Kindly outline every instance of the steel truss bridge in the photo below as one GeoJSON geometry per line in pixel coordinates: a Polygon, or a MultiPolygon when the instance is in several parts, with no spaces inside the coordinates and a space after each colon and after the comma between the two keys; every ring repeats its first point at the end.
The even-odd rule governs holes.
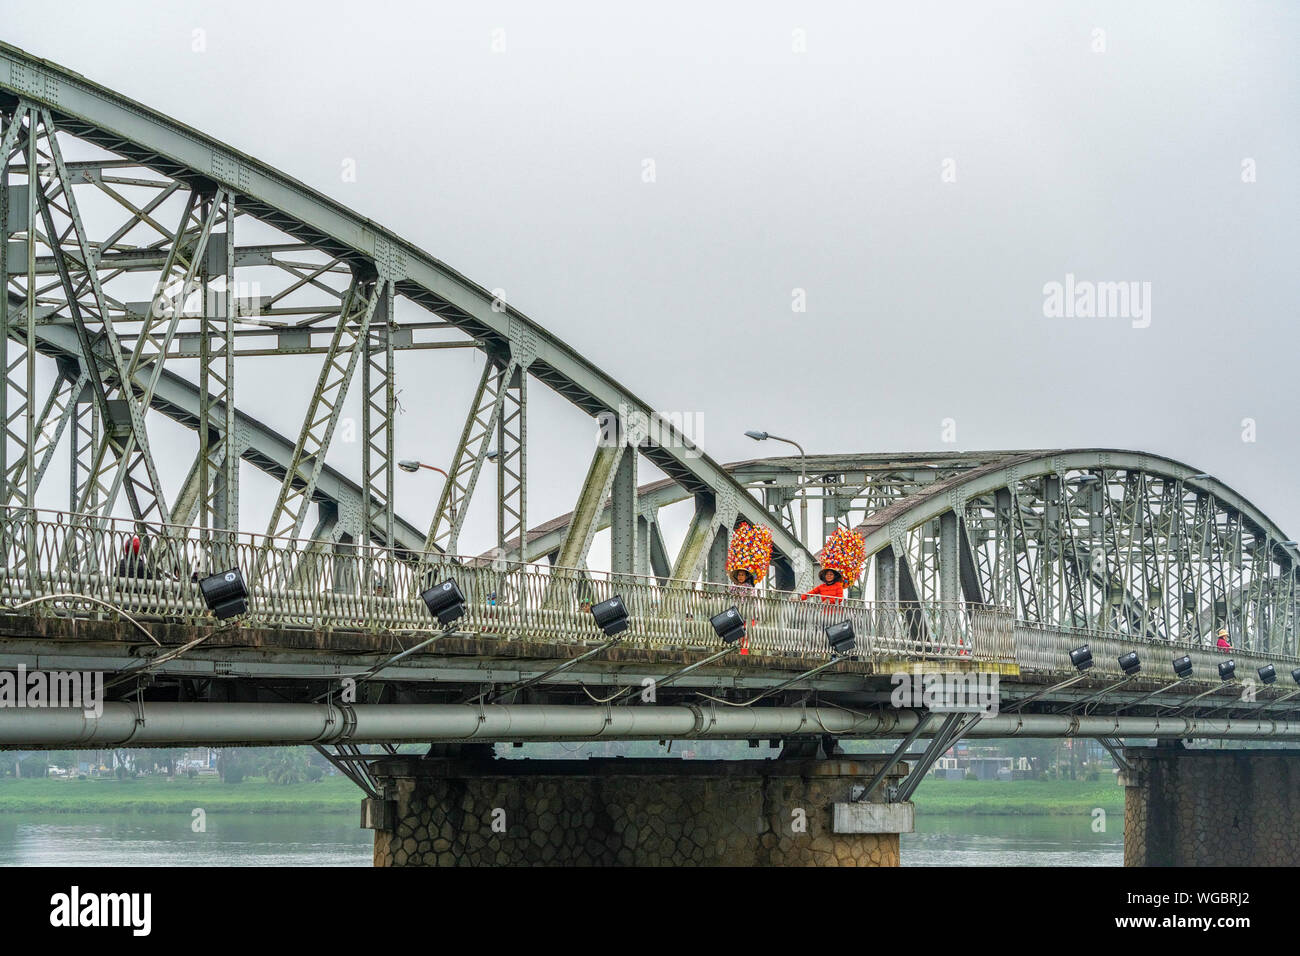
{"type": "Polygon", "coordinates": [[[1206,473],[1154,454],[1094,449],[775,458],[721,465],[590,360],[487,290],[374,222],[229,146],[58,66],[0,44],[0,359],[6,368],[0,449],[0,668],[105,671],[110,701],[97,719],[73,709],[0,710],[0,746],[159,746],[186,743],[314,743],[354,767],[360,744],[476,740],[864,737],[930,738],[932,751],[962,735],[1299,738],[1291,678],[1297,657],[1297,545],[1247,500],[1206,473]],[[465,422],[433,510],[401,514],[394,499],[396,354],[463,348],[484,356],[477,387],[459,399],[465,422]],[[546,451],[590,460],[569,515],[529,525],[528,390],[542,384],[595,420],[618,419],[613,440],[546,451]],[[239,408],[240,358],[318,355],[319,372],[295,434],[280,433],[239,408]],[[908,669],[998,677],[998,715],[890,707],[891,676],[908,669]],[[850,599],[834,610],[794,599],[813,580],[820,543],[837,524],[859,529],[868,543],[869,567],[850,599]],[[727,537],[740,519],[773,527],[774,573],[758,592],[738,592],[723,583],[727,537]],[[195,578],[237,563],[251,588],[251,610],[235,624],[217,624],[201,602],[195,578]],[[179,487],[163,487],[154,432],[164,418],[189,428],[189,467],[179,487]],[[417,594],[441,576],[456,577],[470,604],[451,632],[436,629],[417,594]],[[360,394],[363,419],[350,473],[327,464],[348,394],[360,394]],[[604,640],[584,605],[616,593],[626,597],[633,624],[619,643],[604,640]],[[707,619],[734,602],[750,620],[748,654],[725,650],[707,619]],[[470,507],[496,511],[496,549],[467,558],[460,540],[470,507]],[[268,475],[278,490],[268,514],[241,510],[240,462],[268,475]],[[859,639],[853,658],[831,660],[822,628],[847,617],[859,639]],[[682,502],[693,509],[682,546],[671,553],[661,529],[662,510],[682,502]],[[116,563],[133,534],[146,540],[146,577],[122,576],[116,563]],[[801,542],[793,509],[801,495],[819,501],[823,527],[801,542]],[[1222,626],[1231,634],[1236,675],[1222,681],[1213,635],[1222,626]],[[593,540],[608,528],[611,572],[589,569],[593,540]],[[1068,651],[1089,643],[1097,666],[1077,675],[1068,651]],[[1243,686],[1269,663],[1280,676],[1276,686],[1243,686]],[[1125,678],[1116,658],[1137,650],[1142,672],[1125,678]],[[1171,662],[1190,654],[1193,674],[1178,680],[1171,662]],[[639,485],[639,462],[667,477],[639,485]],[[657,683],[653,706],[638,693],[647,678],[657,683]]]}

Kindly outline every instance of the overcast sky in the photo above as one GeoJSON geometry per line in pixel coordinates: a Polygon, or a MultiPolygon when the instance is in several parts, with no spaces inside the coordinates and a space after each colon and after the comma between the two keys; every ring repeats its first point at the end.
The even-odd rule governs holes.
{"type": "MultiPolygon", "coordinates": [[[[1217,475],[1300,536],[1300,429],[1296,369],[1300,234],[1300,6],[1293,3],[850,4],[764,3],[130,3],[60,6],[2,1],[4,38],[226,141],[379,221],[508,300],[658,409],[699,415],[698,442],[720,461],[783,451],[742,437],[748,427],[791,435],[813,452],[1108,446],[1162,453],[1217,475]],[[1142,317],[1047,317],[1044,287],[1074,281],[1135,282],[1148,291],[1142,317]],[[342,180],[344,161],[355,161],[356,182],[342,180]],[[956,442],[944,443],[944,419],[953,419],[956,442]]],[[[455,440],[479,365],[461,351],[404,356],[400,455],[436,461],[455,440]]],[[[589,421],[539,399],[532,418],[531,524],[569,509],[587,460],[589,421]]],[[[303,365],[300,406],[251,375],[238,385],[247,410],[294,434],[316,373],[303,365]]],[[[399,484],[399,508],[422,525],[437,481],[425,472],[399,484]]]]}

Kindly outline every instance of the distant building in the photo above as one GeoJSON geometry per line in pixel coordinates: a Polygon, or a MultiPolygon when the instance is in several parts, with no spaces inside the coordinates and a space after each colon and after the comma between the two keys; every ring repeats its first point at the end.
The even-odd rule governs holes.
{"type": "Polygon", "coordinates": [[[953,749],[937,761],[932,774],[941,779],[965,779],[968,773],[972,773],[977,780],[1008,780],[1031,779],[1033,774],[1029,758],[1001,756],[992,752],[992,748],[967,748],[963,750],[953,749]]]}

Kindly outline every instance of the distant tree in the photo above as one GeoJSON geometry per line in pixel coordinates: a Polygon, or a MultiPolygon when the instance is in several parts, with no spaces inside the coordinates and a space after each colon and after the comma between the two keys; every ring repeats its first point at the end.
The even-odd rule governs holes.
{"type": "Polygon", "coordinates": [[[20,761],[19,766],[21,776],[25,778],[37,778],[47,776],[49,764],[48,755],[43,752],[32,754],[20,761]]]}
{"type": "Polygon", "coordinates": [[[276,784],[291,784],[300,783],[307,779],[308,761],[305,753],[299,748],[277,748],[266,760],[263,766],[263,772],[268,782],[276,784]]]}
{"type": "Polygon", "coordinates": [[[223,783],[232,784],[241,783],[246,775],[253,769],[251,760],[239,749],[224,749],[219,751],[217,767],[220,778],[223,783]]]}

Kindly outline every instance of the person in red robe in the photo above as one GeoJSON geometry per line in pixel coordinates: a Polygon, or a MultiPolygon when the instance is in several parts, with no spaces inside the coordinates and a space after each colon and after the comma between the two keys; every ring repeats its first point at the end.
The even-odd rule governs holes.
{"type": "Polygon", "coordinates": [[[842,603],[846,587],[843,576],[838,570],[827,568],[819,573],[820,583],[800,596],[801,602],[815,595],[825,604],[832,605],[842,603]]]}

